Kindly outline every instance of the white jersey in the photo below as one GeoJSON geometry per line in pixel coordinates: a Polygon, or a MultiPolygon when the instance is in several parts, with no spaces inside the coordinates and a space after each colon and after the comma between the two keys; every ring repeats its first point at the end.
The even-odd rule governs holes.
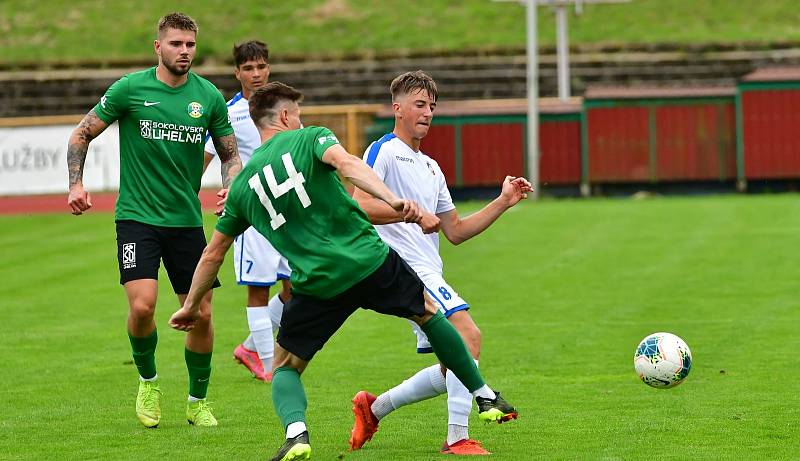
{"type": "MultiPolygon", "coordinates": [[[[270,286],[283,279],[289,279],[291,272],[285,259],[271,245],[268,240],[251,227],[234,240],[234,265],[237,283],[241,285],[270,286]]],[[[227,103],[229,115],[236,139],[240,158],[243,165],[249,161],[254,150],[261,145],[260,135],[249,113],[248,100],[239,92],[227,103]]],[[[211,140],[207,139],[205,147],[205,151],[216,156],[217,152],[211,140]]]]}
{"type": "MultiPolygon", "coordinates": [[[[438,214],[450,211],[455,208],[442,171],[437,162],[420,151],[416,152],[390,132],[371,144],[365,153],[364,160],[376,173],[381,180],[399,197],[416,201],[422,209],[434,214],[438,214]]],[[[380,237],[391,247],[422,277],[427,274],[442,275],[442,262],[439,252],[439,233],[424,234],[418,224],[402,222],[375,226],[380,237]]]]}
{"type": "MultiPolygon", "coordinates": [[[[227,104],[228,112],[237,142],[238,150],[241,161],[243,165],[247,163],[251,157],[254,150],[262,144],[259,133],[249,114],[249,109],[248,100],[244,98],[240,91],[227,104]]],[[[206,139],[205,151],[215,156],[218,155],[211,139],[206,139]]]]}

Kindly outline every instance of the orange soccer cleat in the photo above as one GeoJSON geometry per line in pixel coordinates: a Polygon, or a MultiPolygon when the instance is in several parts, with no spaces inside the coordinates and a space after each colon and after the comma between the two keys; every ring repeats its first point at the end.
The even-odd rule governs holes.
{"type": "Polygon", "coordinates": [[[272,374],[265,372],[262,362],[258,356],[257,352],[249,350],[241,344],[235,348],[233,355],[236,361],[243,365],[253,374],[256,379],[267,382],[272,382],[272,374]]]}
{"type": "Polygon", "coordinates": [[[373,413],[371,409],[372,403],[376,400],[376,396],[365,391],[359,391],[352,399],[353,405],[352,409],[355,418],[349,441],[351,451],[360,449],[365,443],[371,439],[378,429],[378,420],[373,413]]]}
{"type": "Polygon", "coordinates": [[[442,454],[465,455],[490,455],[491,453],[483,448],[480,442],[472,439],[462,439],[450,445],[445,441],[441,451],[442,454]]]}

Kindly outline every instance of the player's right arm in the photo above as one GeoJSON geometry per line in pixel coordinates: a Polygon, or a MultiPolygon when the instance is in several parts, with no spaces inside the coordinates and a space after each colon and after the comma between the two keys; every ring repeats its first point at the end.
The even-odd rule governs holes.
{"type": "MultiPolygon", "coordinates": [[[[382,200],[376,198],[357,187],[354,190],[353,198],[365,212],[373,225],[391,224],[393,223],[404,222],[403,215],[394,209],[382,200]]],[[[424,233],[429,233],[438,232],[440,225],[440,217],[421,209],[421,219],[418,223],[424,233]]]]}
{"type": "Polygon", "coordinates": [[[402,214],[404,222],[419,222],[422,216],[420,208],[416,202],[398,198],[380,179],[373,170],[356,157],[351,155],[339,144],[334,144],[327,148],[321,158],[323,162],[333,167],[357,188],[386,203],[394,210],[402,214]]]}
{"type": "Polygon", "coordinates": [[[235,239],[215,229],[196,267],[188,294],[182,307],[172,315],[169,321],[170,326],[176,329],[186,331],[193,329],[199,316],[200,302],[212,287],[226,254],[235,239]]]}
{"type": "Polygon", "coordinates": [[[100,119],[92,108],[73,131],[68,141],[67,162],[69,177],[69,192],[68,203],[73,215],[79,215],[88,210],[92,205],[89,193],[84,189],[82,181],[84,166],[90,142],[99,135],[108,127],[108,123],[100,119]]]}

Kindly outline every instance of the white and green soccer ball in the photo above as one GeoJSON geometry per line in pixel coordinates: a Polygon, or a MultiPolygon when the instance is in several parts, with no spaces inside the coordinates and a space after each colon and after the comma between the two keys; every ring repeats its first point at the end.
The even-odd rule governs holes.
{"type": "Polygon", "coordinates": [[[637,373],[643,382],[651,387],[667,389],[678,385],[688,376],[692,366],[692,356],[688,345],[679,337],[671,333],[659,332],[650,335],[644,338],[637,347],[634,357],[634,366],[637,373]]]}

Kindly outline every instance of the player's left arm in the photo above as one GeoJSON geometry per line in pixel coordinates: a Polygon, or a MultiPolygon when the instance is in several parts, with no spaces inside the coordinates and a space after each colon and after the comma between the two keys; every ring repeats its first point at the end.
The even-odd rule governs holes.
{"type": "Polygon", "coordinates": [[[186,331],[193,329],[199,316],[200,303],[203,298],[211,289],[228,250],[235,239],[215,230],[209,243],[204,250],[193,275],[191,286],[182,308],[175,312],[169,320],[169,325],[176,329],[186,331]]]}
{"type": "Polygon", "coordinates": [[[235,135],[232,133],[228,135],[218,137],[212,136],[213,142],[221,163],[221,171],[223,188],[227,189],[235,177],[242,169],[242,164],[240,159],[235,135]]]}
{"type": "MultiPolygon", "coordinates": [[[[217,137],[212,135],[212,140],[220,160],[221,165],[222,187],[216,194],[220,199],[216,204],[215,214],[219,216],[222,212],[225,203],[227,199],[228,190],[233,180],[242,169],[242,164],[239,155],[235,136],[233,133],[228,135],[217,137]]],[[[205,152],[205,163],[206,167],[211,160],[211,156],[205,152]]]]}
{"type": "Polygon", "coordinates": [[[522,199],[527,197],[527,193],[532,191],[531,183],[521,177],[506,176],[502,186],[501,194],[494,200],[477,212],[464,218],[459,217],[457,210],[453,209],[436,215],[440,218],[440,227],[446,238],[455,246],[481,233],[499,218],[504,212],[518,203],[522,199]]]}

